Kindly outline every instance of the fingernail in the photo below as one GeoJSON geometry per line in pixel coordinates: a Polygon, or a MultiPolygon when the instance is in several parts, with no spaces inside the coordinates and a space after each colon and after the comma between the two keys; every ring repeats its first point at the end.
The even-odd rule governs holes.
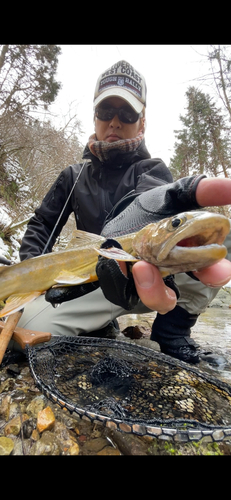
{"type": "Polygon", "coordinates": [[[135,278],[138,285],[143,288],[149,288],[154,285],[155,279],[154,272],[151,267],[148,269],[144,268],[141,276],[141,272],[137,277],[137,274],[135,278]]]}

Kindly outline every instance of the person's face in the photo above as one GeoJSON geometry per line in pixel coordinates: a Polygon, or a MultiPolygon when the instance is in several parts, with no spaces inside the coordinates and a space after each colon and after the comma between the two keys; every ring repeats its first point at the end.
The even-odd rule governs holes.
{"type": "MultiPolygon", "coordinates": [[[[105,121],[101,120],[95,116],[95,129],[96,137],[98,141],[114,142],[119,140],[132,138],[136,137],[140,130],[144,130],[144,118],[140,118],[134,123],[130,124],[124,123],[119,119],[118,115],[115,115],[111,120],[105,121]]],[[[115,108],[120,108],[124,106],[128,107],[128,103],[124,100],[118,97],[111,97],[104,100],[103,103],[105,105],[111,106],[115,108]]]]}

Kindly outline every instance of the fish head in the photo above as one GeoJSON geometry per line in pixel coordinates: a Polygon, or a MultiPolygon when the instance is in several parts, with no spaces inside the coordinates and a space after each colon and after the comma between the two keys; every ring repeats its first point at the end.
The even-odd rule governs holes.
{"type": "Polygon", "coordinates": [[[230,230],[230,224],[229,219],[222,215],[204,211],[192,211],[178,214],[170,218],[164,219],[157,223],[150,224],[137,233],[133,241],[133,248],[138,257],[158,266],[163,273],[171,274],[196,270],[209,266],[224,258],[227,254],[227,249],[223,244],[226,237],[230,230]]]}

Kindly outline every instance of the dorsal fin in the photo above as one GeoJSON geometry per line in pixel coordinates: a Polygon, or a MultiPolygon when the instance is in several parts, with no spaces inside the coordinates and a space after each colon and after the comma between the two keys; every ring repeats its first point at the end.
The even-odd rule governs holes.
{"type": "Polygon", "coordinates": [[[80,230],[74,230],[70,241],[67,245],[65,250],[75,248],[79,245],[86,246],[93,246],[97,244],[95,243],[103,243],[106,239],[102,236],[80,230]]]}

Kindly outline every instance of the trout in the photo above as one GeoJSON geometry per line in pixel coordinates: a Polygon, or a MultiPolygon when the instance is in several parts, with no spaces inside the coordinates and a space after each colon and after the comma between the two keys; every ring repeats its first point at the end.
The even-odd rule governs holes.
{"type": "Polygon", "coordinates": [[[74,231],[72,239],[65,250],[50,253],[32,258],[11,266],[0,266],[0,300],[7,302],[0,312],[0,317],[6,316],[19,310],[50,288],[60,286],[70,286],[97,281],[96,268],[98,254],[120,261],[127,261],[133,263],[141,259],[153,264],[158,267],[163,277],[177,273],[198,270],[212,265],[227,256],[227,250],[223,243],[230,230],[230,222],[225,216],[203,211],[192,211],[178,214],[155,223],[149,224],[137,232],[114,238],[121,244],[122,250],[114,247],[108,249],[100,248],[106,237],[78,230],[74,231]]]}

